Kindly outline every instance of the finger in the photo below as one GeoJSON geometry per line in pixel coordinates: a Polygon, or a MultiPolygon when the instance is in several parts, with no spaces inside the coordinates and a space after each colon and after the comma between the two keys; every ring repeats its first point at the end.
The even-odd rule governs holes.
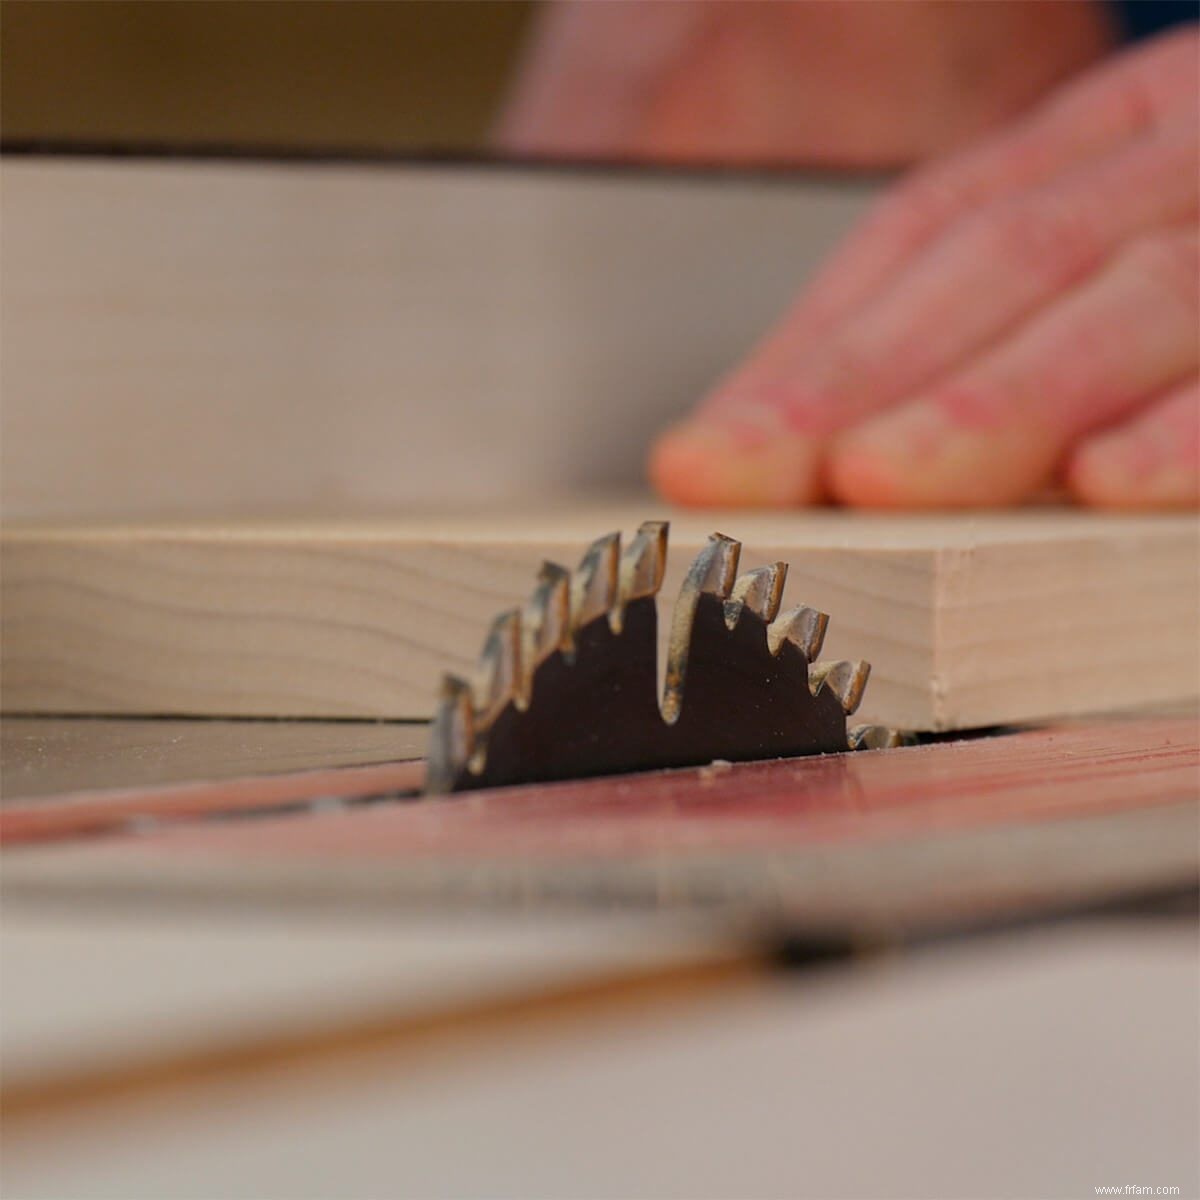
{"type": "Polygon", "coordinates": [[[833,443],[827,473],[832,493],[845,502],[863,506],[910,507],[973,506],[1016,503],[1050,480],[1064,451],[1083,434],[1121,418],[1159,392],[1194,373],[1200,360],[1200,282],[1200,237],[1189,231],[1155,234],[1129,247],[1107,268],[1038,316],[972,367],[937,386],[929,394],[846,432],[833,443]]]}
{"type": "Polygon", "coordinates": [[[1181,114],[1194,120],[1197,73],[1197,39],[1189,30],[1156,39],[1066,88],[1014,128],[984,141],[977,148],[921,168],[889,193],[830,258],[776,328],[748,360],[746,373],[736,372],[717,393],[746,390],[764,376],[776,374],[801,345],[819,343],[830,327],[844,320],[895,280],[916,256],[955,223],[985,206],[995,205],[1069,171],[1181,114]]]}
{"type": "Polygon", "coordinates": [[[695,507],[741,507],[786,508],[814,504],[822,498],[820,465],[821,445],[819,440],[778,427],[776,415],[771,409],[745,409],[727,425],[711,426],[698,421],[668,430],[653,445],[647,465],[648,476],[656,490],[672,503],[695,507]]]}
{"type": "Polygon", "coordinates": [[[902,187],[829,267],[833,293],[818,282],[742,367],[716,387],[694,420],[663,435],[649,459],[651,479],[663,494],[678,503],[769,506],[818,502],[825,494],[817,469],[822,444],[832,433],[907,395],[1000,332],[1022,312],[1088,268],[1119,239],[1195,207],[1195,118],[1190,102],[1172,121],[1169,117],[1196,85],[1195,36],[1188,34],[1167,37],[1071,90],[1023,128],[902,187]],[[991,198],[986,216],[960,222],[943,246],[920,251],[943,226],[991,198]],[[878,287],[880,298],[843,324],[846,334],[831,340],[828,327],[878,287]],[[1093,154],[1167,120],[1169,126],[1096,161],[1093,154]],[[1073,163],[1077,165],[1024,198],[1012,193],[1073,163]],[[921,261],[908,272],[899,268],[915,256],[921,261]],[[899,272],[889,289],[879,285],[899,272]]]}
{"type": "Polygon", "coordinates": [[[819,448],[832,434],[898,402],[964,362],[1105,261],[1115,248],[1138,233],[1196,214],[1200,186],[1195,165],[1200,151],[1200,131],[1190,116],[1142,138],[1027,195],[998,204],[963,222],[917,260],[901,279],[823,346],[797,345],[787,357],[780,351],[708,404],[700,419],[664,436],[651,459],[652,479],[676,502],[765,505],[811,503],[820,497],[819,448]]]}
{"type": "Polygon", "coordinates": [[[1012,129],[982,142],[977,148],[920,169],[885,198],[819,272],[787,319],[820,328],[842,319],[883,287],[920,251],[952,223],[982,205],[1005,199],[1105,152],[1178,113],[1194,113],[1197,81],[1197,39],[1193,28],[1157,38],[1065,88],[1012,129]]]}
{"type": "Polygon", "coordinates": [[[1200,508],[1200,381],[1193,379],[1152,403],[1146,410],[1118,427],[1088,438],[1071,454],[1066,471],[1067,485],[1078,500],[1094,507],[1125,509],[1200,508]]]}
{"type": "Polygon", "coordinates": [[[823,347],[809,347],[774,365],[780,376],[770,381],[761,373],[759,386],[782,411],[788,427],[803,432],[828,433],[890,406],[967,360],[1044,304],[1100,267],[1118,247],[1147,230],[1181,224],[1196,213],[1200,191],[1200,124],[1190,116],[1020,197],[998,203],[963,221],[918,258],[900,279],[823,347]]]}
{"type": "MultiPolygon", "coordinates": [[[[845,326],[850,334],[831,341],[828,327],[900,270],[944,225],[992,197],[1010,211],[957,236],[966,243],[1007,239],[1023,214],[1011,194],[1164,120],[1195,87],[1195,37],[1189,34],[1165,38],[1072,89],[1020,130],[925,173],[896,191],[824,273],[833,291],[818,282],[736,372],[720,383],[693,420],[664,434],[652,449],[649,467],[653,483],[667,498],[684,504],[769,506],[815,503],[825,494],[817,467],[825,439],[875,406],[893,403],[983,338],[981,328],[1001,328],[1022,307],[1025,283],[1009,263],[1000,264],[1011,283],[992,300],[993,280],[983,279],[964,294],[945,275],[960,251],[946,252],[920,275],[918,285],[936,294],[931,305],[936,315],[911,337],[904,322],[920,318],[922,307],[906,302],[902,279],[845,326]],[[945,336],[961,312],[961,328],[956,340],[945,336]],[[976,326],[968,311],[977,304],[981,315],[976,326]]],[[[1163,139],[1149,138],[1078,180],[1049,184],[1045,207],[1057,214],[1065,203],[1061,192],[1073,189],[1098,229],[1092,250],[1179,210],[1195,185],[1194,165],[1175,171],[1191,131],[1184,118],[1163,139]],[[1095,200],[1124,170],[1135,170],[1144,190],[1117,188],[1125,202],[1109,215],[1095,200]],[[1089,181],[1104,190],[1087,193],[1089,181]]],[[[1068,278],[1090,255],[1086,239],[1071,238],[1072,257],[1057,250],[1059,278],[1068,278]]],[[[1039,221],[1040,237],[1050,241],[1067,222],[1057,216],[1039,221]]]]}
{"type": "Polygon", "coordinates": [[[592,0],[559,0],[543,7],[516,76],[516,84],[493,133],[493,142],[502,149],[519,154],[554,154],[581,157],[623,156],[633,146],[657,84],[707,29],[717,7],[684,0],[668,4],[596,3],[592,0]]]}

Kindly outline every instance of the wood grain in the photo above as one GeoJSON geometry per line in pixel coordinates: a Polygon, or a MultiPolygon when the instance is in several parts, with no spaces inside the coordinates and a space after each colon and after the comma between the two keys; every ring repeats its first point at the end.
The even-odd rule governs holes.
{"type": "Polygon", "coordinates": [[[791,564],[785,603],[808,603],[833,615],[824,657],[867,658],[874,668],[860,717],[914,729],[966,728],[1194,700],[1200,691],[1197,523],[1191,517],[1116,517],[1056,510],[976,516],[871,518],[832,512],[787,515],[670,513],[650,502],[554,505],[502,514],[344,521],[205,522],[88,526],[9,526],[2,541],[4,707],[8,712],[428,718],[441,671],[470,669],[492,616],[526,597],[543,557],[573,566],[589,540],[613,528],[631,531],[642,518],[668,515],[673,523],[663,608],[670,604],[689,559],[715,528],[744,541],[743,567],[783,558],[791,564]]]}
{"type": "Polygon", "coordinates": [[[0,813],[21,802],[52,804],[66,795],[85,792],[152,789],[197,782],[213,783],[254,776],[272,776],[354,766],[372,766],[422,757],[428,737],[425,723],[254,720],[22,717],[7,716],[0,727],[0,813]]]}
{"type": "Polygon", "coordinates": [[[790,300],[803,278],[862,210],[872,184],[509,168],[113,160],[7,159],[3,167],[2,383],[0,496],[7,516],[128,516],[304,510],[367,511],[399,505],[505,501],[557,489],[628,485],[640,479],[648,439],[739,358],[790,300]]]}

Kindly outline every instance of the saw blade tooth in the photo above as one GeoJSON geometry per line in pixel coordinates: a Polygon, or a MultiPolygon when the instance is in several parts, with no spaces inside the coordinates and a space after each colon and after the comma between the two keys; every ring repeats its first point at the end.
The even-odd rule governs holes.
{"type": "Polygon", "coordinates": [[[780,608],[788,567],[783,561],[742,573],[734,582],[730,595],[724,606],[726,624],[732,631],[744,610],[748,610],[767,624],[774,620],[780,608]]]}
{"type": "Polygon", "coordinates": [[[519,609],[511,609],[499,615],[493,623],[480,656],[475,693],[475,720],[477,729],[486,730],[509,702],[517,699],[521,678],[521,613],[519,609]]]}
{"type": "Polygon", "coordinates": [[[677,721],[682,710],[684,687],[696,608],[702,594],[710,594],[722,601],[729,599],[736,577],[741,543],[715,532],[690,565],[675,604],[668,644],[665,684],[660,709],[664,720],[670,725],[677,721]]]}
{"type": "Polygon", "coordinates": [[[861,701],[870,672],[870,664],[862,660],[852,661],[840,660],[814,663],[809,667],[809,687],[814,696],[827,689],[833,692],[847,716],[856,711],[861,701]]]}
{"type": "Polygon", "coordinates": [[[893,748],[910,744],[910,740],[898,730],[886,726],[865,724],[852,727],[847,734],[849,744],[853,750],[871,750],[893,748]]]}
{"type": "Polygon", "coordinates": [[[596,540],[585,553],[571,580],[571,597],[570,630],[572,635],[591,621],[602,616],[611,617],[617,607],[620,548],[620,534],[614,532],[596,540]]]}
{"type": "Polygon", "coordinates": [[[693,587],[697,593],[710,593],[723,601],[729,598],[735,582],[742,543],[716,532],[709,536],[708,542],[693,561],[686,577],[684,588],[693,587]]]}
{"type": "Polygon", "coordinates": [[[779,654],[785,641],[794,644],[810,663],[814,662],[823,645],[829,621],[827,614],[806,606],[798,606],[780,615],[768,628],[768,644],[773,655],[779,654]]]}
{"type": "Polygon", "coordinates": [[[521,622],[520,683],[516,698],[517,706],[523,710],[527,708],[532,695],[533,677],[539,666],[557,651],[566,649],[570,643],[570,573],[558,564],[544,561],[539,572],[537,585],[523,611],[521,622]]]}
{"type": "Polygon", "coordinates": [[[669,526],[667,521],[648,521],[641,524],[638,531],[621,556],[619,570],[619,598],[621,607],[635,599],[658,595],[665,571],[669,526]]]}
{"type": "Polygon", "coordinates": [[[427,760],[425,789],[432,793],[446,793],[453,789],[455,782],[472,758],[475,748],[475,736],[472,688],[467,681],[457,676],[446,674],[442,679],[439,696],[430,729],[430,738],[427,760]]]}

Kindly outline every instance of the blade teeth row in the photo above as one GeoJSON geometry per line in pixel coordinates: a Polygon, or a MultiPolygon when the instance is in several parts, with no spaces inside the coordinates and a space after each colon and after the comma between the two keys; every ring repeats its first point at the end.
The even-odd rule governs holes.
{"type": "Polygon", "coordinates": [[[556,650],[569,650],[575,633],[586,623],[605,616],[616,626],[625,602],[658,593],[664,575],[668,530],[667,521],[644,522],[622,556],[619,533],[611,533],[591,543],[574,574],[551,562],[543,562],[534,590],[523,609],[510,609],[496,618],[487,636],[471,681],[449,674],[443,677],[441,693],[433,721],[427,789],[432,792],[449,790],[464,763],[481,771],[484,751],[481,738],[510,700],[524,710],[531,700],[534,673],[556,650]]]}
{"type": "Polygon", "coordinates": [[[726,625],[731,629],[735,627],[743,611],[749,611],[768,624],[774,620],[780,609],[788,568],[785,562],[778,562],[739,575],[733,585],[729,599],[724,602],[726,625]]]}
{"type": "Polygon", "coordinates": [[[852,661],[839,660],[811,664],[809,670],[809,687],[813,695],[817,696],[824,690],[829,690],[835,695],[845,713],[849,715],[856,711],[860,704],[870,672],[870,664],[862,660],[852,661]]]}
{"type": "MultiPolygon", "coordinates": [[[[643,523],[622,555],[620,533],[611,533],[591,543],[574,574],[553,563],[543,563],[534,590],[523,609],[508,610],[495,620],[486,640],[472,682],[446,674],[434,719],[427,788],[432,792],[449,790],[463,765],[476,772],[483,770],[486,732],[509,702],[524,710],[530,702],[534,672],[556,651],[569,650],[579,629],[602,616],[619,632],[625,604],[659,592],[665,572],[668,523],[652,521],[643,523]]],[[[746,609],[766,623],[769,651],[777,656],[786,644],[792,644],[809,662],[808,683],[813,696],[831,690],[847,715],[858,709],[871,668],[867,662],[816,662],[828,628],[828,615],[803,605],[779,614],[788,565],[780,562],[737,575],[741,543],[715,532],[690,566],[683,585],[672,628],[662,715],[669,722],[676,718],[680,709],[695,600],[702,594],[711,594],[724,603],[726,625],[732,630],[746,609]]],[[[848,735],[855,749],[902,744],[901,735],[879,726],[859,726],[848,735]]]]}
{"type": "Polygon", "coordinates": [[[829,621],[828,615],[810,607],[799,606],[789,610],[777,618],[768,628],[768,643],[772,654],[776,655],[780,653],[785,642],[794,645],[810,664],[815,661],[824,643],[829,621]]]}
{"type": "Polygon", "coordinates": [[[635,599],[656,596],[661,587],[665,571],[669,523],[664,521],[644,521],[623,554],[620,533],[611,533],[593,542],[584,555],[571,581],[570,627],[572,634],[598,617],[607,616],[614,629],[619,629],[623,607],[635,599]]]}

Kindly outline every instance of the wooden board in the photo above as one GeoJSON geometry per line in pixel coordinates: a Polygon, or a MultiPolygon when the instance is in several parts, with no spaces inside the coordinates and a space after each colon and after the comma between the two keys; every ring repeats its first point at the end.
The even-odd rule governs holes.
{"type": "Polygon", "coordinates": [[[73,794],[154,789],[194,783],[223,784],[236,779],[302,774],[344,767],[370,767],[423,757],[428,729],[424,723],[177,719],[17,717],[7,716],[0,725],[0,814],[20,804],[52,805],[73,794]]]}
{"type": "Polygon", "coordinates": [[[26,525],[7,528],[2,545],[4,707],[8,712],[53,712],[423,718],[429,716],[441,671],[469,669],[493,615],[526,597],[543,557],[574,565],[589,540],[616,527],[630,532],[643,517],[670,516],[673,524],[664,606],[669,604],[690,558],[715,528],[744,541],[744,567],[782,558],[791,564],[785,603],[808,603],[833,615],[824,657],[868,659],[874,671],[859,718],[919,729],[967,728],[1194,700],[1199,692],[1200,541],[1194,517],[1107,516],[1060,510],[954,516],[867,517],[837,512],[672,514],[650,499],[640,503],[564,505],[556,502],[503,515],[337,521],[209,522],[96,526],[26,525]]]}
{"type": "Polygon", "coordinates": [[[54,158],[4,159],[1,209],[5,233],[0,360],[0,496],[7,517],[220,513],[333,507],[337,512],[470,500],[490,503],[565,487],[615,487],[640,480],[647,440],[742,356],[790,301],[806,275],[858,216],[877,184],[790,178],[507,167],[54,158]]]}
{"type": "Polygon", "coordinates": [[[428,726],[424,723],[100,718],[7,716],[0,727],[0,841],[4,844],[80,837],[208,815],[338,805],[350,796],[357,800],[418,791],[423,785],[428,726]]]}

